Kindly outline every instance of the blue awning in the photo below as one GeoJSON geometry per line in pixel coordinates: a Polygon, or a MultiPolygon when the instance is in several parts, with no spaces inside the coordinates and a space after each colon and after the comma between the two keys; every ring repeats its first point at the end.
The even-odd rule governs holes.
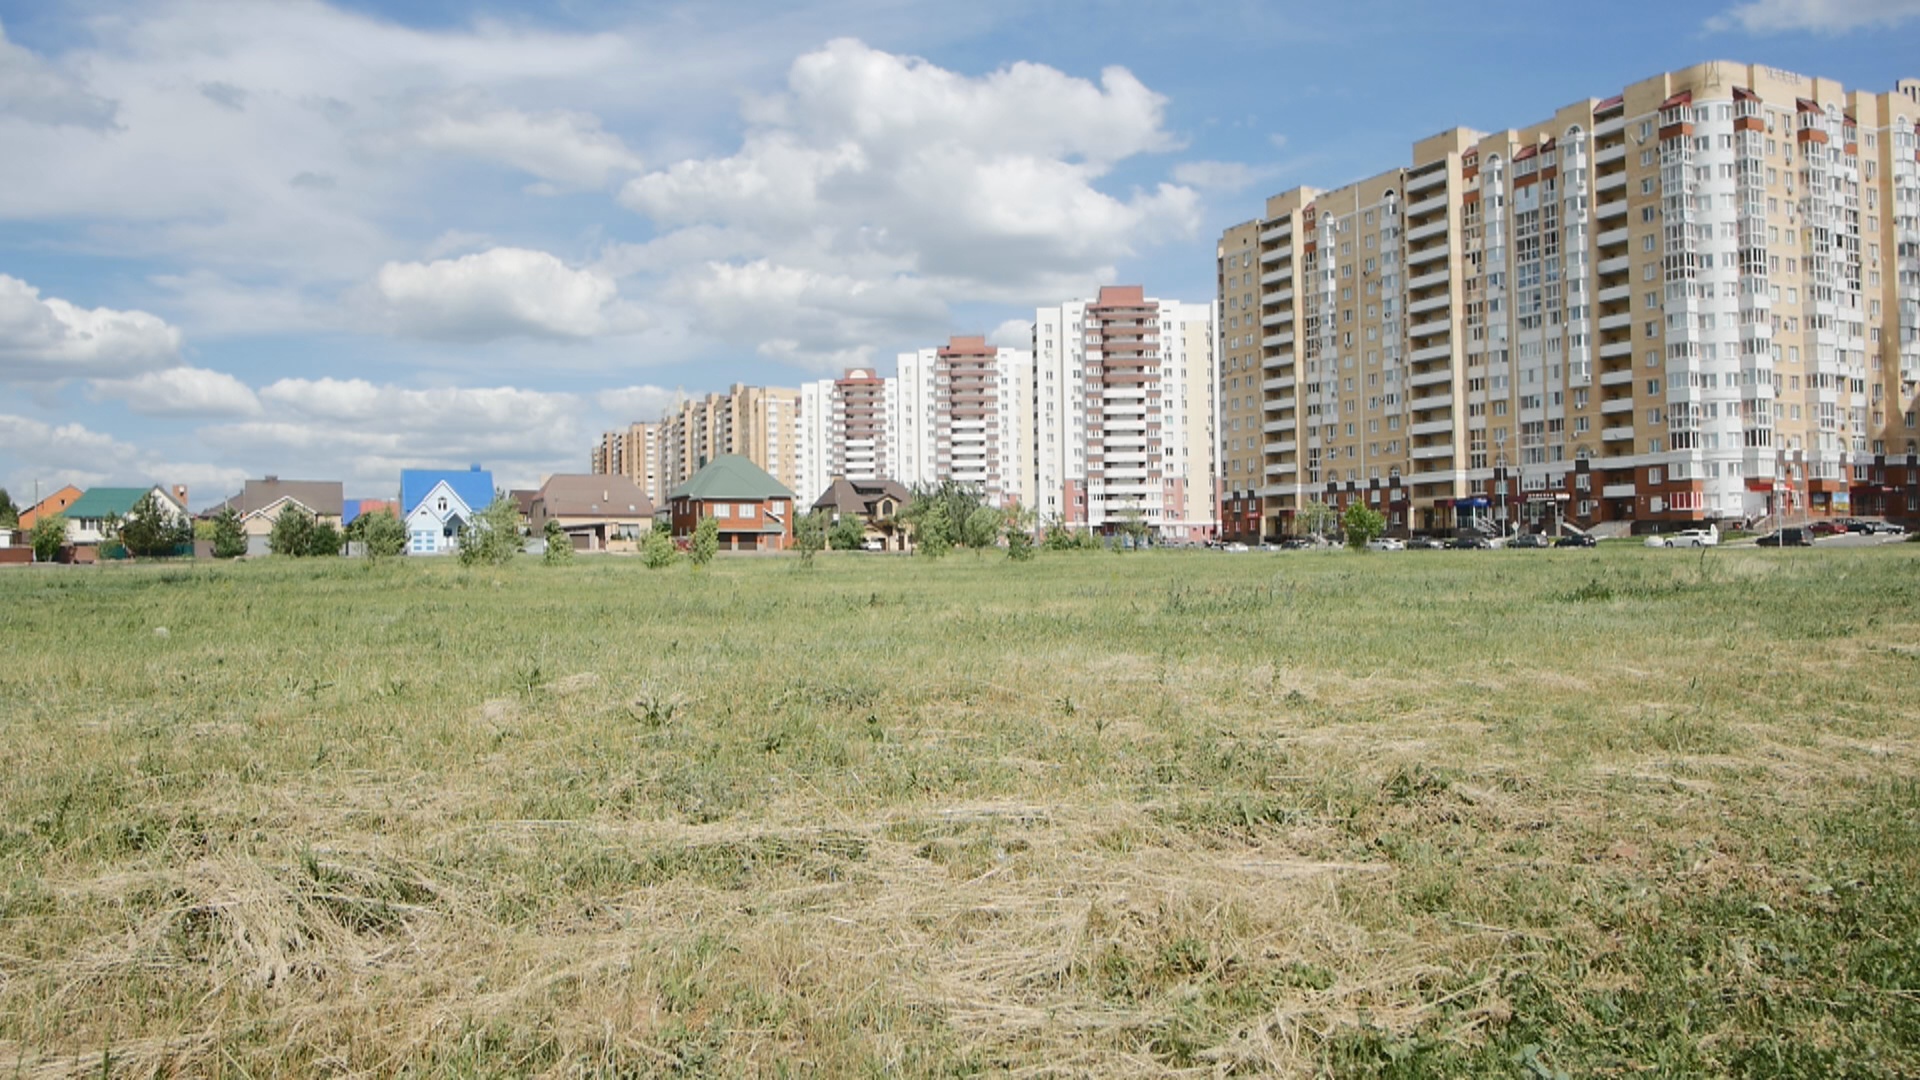
{"type": "Polygon", "coordinates": [[[1472,508],[1485,508],[1489,506],[1489,501],[1486,497],[1478,496],[1456,500],[1454,505],[1457,507],[1472,508]]]}

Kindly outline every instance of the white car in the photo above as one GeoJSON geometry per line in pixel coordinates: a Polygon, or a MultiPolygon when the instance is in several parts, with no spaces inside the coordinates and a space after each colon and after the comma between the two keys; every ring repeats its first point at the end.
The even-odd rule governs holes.
{"type": "Polygon", "coordinates": [[[1367,542],[1366,546],[1369,550],[1380,551],[1406,551],[1406,543],[1399,539],[1388,537],[1379,537],[1367,542]]]}
{"type": "Polygon", "coordinates": [[[1245,543],[1237,542],[1231,542],[1224,545],[1222,550],[1229,553],[1245,553],[1249,551],[1249,547],[1245,543]]]}
{"type": "Polygon", "coordinates": [[[1717,527],[1711,526],[1705,529],[1688,529],[1669,534],[1650,536],[1644,544],[1648,547],[1661,548],[1684,547],[1710,547],[1719,545],[1719,533],[1717,527]]]}

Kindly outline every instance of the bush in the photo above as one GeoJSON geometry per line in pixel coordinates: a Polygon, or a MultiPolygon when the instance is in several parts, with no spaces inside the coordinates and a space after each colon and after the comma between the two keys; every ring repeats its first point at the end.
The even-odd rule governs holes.
{"type": "Polygon", "coordinates": [[[1025,528],[1016,524],[1009,527],[1006,533],[1007,546],[1009,558],[1015,561],[1029,561],[1034,557],[1036,549],[1031,537],[1025,528]]]}
{"type": "Polygon", "coordinates": [[[1002,511],[986,506],[981,506],[971,512],[960,525],[961,540],[966,546],[978,552],[997,543],[1005,526],[1006,518],[1002,511]]]}
{"type": "Polygon", "coordinates": [[[1386,519],[1380,512],[1372,510],[1357,500],[1349,506],[1340,519],[1346,534],[1346,543],[1351,549],[1358,550],[1383,533],[1386,519]]]}
{"type": "Polygon", "coordinates": [[[372,514],[364,514],[356,518],[349,528],[349,538],[359,540],[369,563],[403,554],[408,539],[405,527],[393,513],[384,509],[372,514]]]}
{"type": "Polygon", "coordinates": [[[677,558],[679,553],[668,531],[657,528],[648,533],[642,545],[642,555],[644,564],[650,569],[662,569],[671,565],[677,558]]]}
{"type": "Polygon", "coordinates": [[[284,507],[272,526],[268,542],[269,550],[276,555],[295,557],[304,557],[310,553],[314,523],[311,517],[296,507],[290,505],[284,507]]]}
{"type": "Polygon", "coordinates": [[[717,520],[710,516],[702,518],[695,530],[688,551],[688,557],[696,569],[707,567],[717,552],[719,544],[717,520]]]}
{"type": "Polygon", "coordinates": [[[918,553],[929,558],[941,558],[950,552],[953,545],[953,526],[944,502],[934,501],[925,507],[914,524],[914,537],[918,553]]]}
{"type": "Polygon", "coordinates": [[[52,514],[38,517],[29,533],[30,542],[36,561],[49,562],[56,560],[61,547],[65,545],[67,532],[67,520],[64,515],[52,514]]]}
{"type": "Polygon", "coordinates": [[[864,546],[865,534],[864,526],[856,515],[844,514],[834,523],[828,534],[829,541],[833,550],[859,550],[864,546]]]}
{"type": "Polygon", "coordinates": [[[248,544],[239,514],[233,507],[229,506],[222,509],[208,524],[214,558],[227,559],[236,558],[246,553],[248,544]]]}
{"type": "Polygon", "coordinates": [[[815,554],[826,546],[828,539],[825,512],[812,512],[797,516],[794,523],[794,545],[800,555],[803,566],[811,566],[815,554]]]}
{"type": "Polygon", "coordinates": [[[150,490],[130,510],[120,526],[116,537],[130,555],[138,557],[156,557],[176,554],[182,546],[191,544],[193,536],[191,523],[186,518],[174,516],[150,490]]]}
{"type": "Polygon", "coordinates": [[[495,499],[491,502],[462,527],[459,538],[459,559],[463,566],[488,565],[505,565],[524,550],[524,540],[520,532],[519,505],[502,493],[497,493],[495,499]]]}
{"type": "Polygon", "coordinates": [[[307,555],[313,557],[339,557],[344,542],[344,537],[340,530],[330,523],[322,522],[314,525],[308,535],[307,555]]]}
{"type": "Polygon", "coordinates": [[[565,564],[573,558],[574,552],[571,537],[564,531],[556,520],[549,519],[545,524],[544,537],[546,546],[543,555],[543,563],[550,566],[565,564]]]}

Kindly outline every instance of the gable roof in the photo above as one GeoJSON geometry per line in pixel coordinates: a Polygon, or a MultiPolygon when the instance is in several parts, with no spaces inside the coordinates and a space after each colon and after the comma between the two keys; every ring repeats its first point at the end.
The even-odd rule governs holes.
{"type": "Polygon", "coordinates": [[[793,493],[776,479],[742,455],[727,454],[716,457],[670,494],[669,499],[691,498],[697,500],[759,500],[775,498],[793,499],[793,493]]]}
{"type": "MultiPolygon", "coordinates": [[[[102,487],[90,489],[63,512],[69,519],[104,519],[110,516],[125,517],[132,508],[146,495],[157,490],[153,487],[102,487]]],[[[174,505],[169,497],[166,504],[174,505]]]]}
{"type": "Polygon", "coordinates": [[[313,514],[321,516],[343,516],[343,485],[338,481],[316,481],[282,480],[274,475],[263,479],[246,481],[242,492],[209,509],[208,514],[215,514],[229,506],[243,517],[269,509],[284,499],[291,499],[313,514]]]}
{"type": "Polygon", "coordinates": [[[644,491],[628,477],[616,475],[556,474],[551,476],[535,495],[535,500],[544,505],[544,513],[549,517],[593,517],[616,518],[651,517],[655,508],[644,491]]]}
{"type": "Polygon", "coordinates": [[[912,500],[911,493],[899,482],[889,479],[851,481],[843,477],[836,477],[833,483],[812,505],[813,510],[831,510],[843,514],[873,515],[875,505],[884,498],[892,498],[900,508],[905,508],[912,500]]]}
{"type": "Polygon", "coordinates": [[[477,511],[491,502],[495,496],[491,472],[474,465],[469,470],[445,470],[415,469],[403,470],[401,474],[401,496],[402,516],[410,515],[438,484],[444,482],[473,511],[477,511]]]}
{"type": "Polygon", "coordinates": [[[342,501],[342,525],[351,524],[357,517],[385,512],[397,518],[401,517],[398,501],[393,500],[371,499],[350,499],[342,501]]]}
{"type": "Polygon", "coordinates": [[[29,529],[41,515],[61,514],[85,494],[80,489],[72,485],[67,485],[30,507],[21,510],[18,515],[20,528],[29,529]]]}

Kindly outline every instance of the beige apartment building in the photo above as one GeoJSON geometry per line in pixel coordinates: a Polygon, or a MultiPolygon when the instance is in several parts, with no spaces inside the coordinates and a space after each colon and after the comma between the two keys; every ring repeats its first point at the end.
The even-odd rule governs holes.
{"type": "Polygon", "coordinates": [[[1489,134],[1457,128],[1414,144],[1411,164],[1331,191],[1299,188],[1268,199],[1263,217],[1228,229],[1218,242],[1224,515],[1231,535],[1281,534],[1308,500],[1375,505],[1396,532],[1631,521],[1642,529],[1783,515],[1920,514],[1915,391],[1920,365],[1920,161],[1915,160],[1920,80],[1880,95],[1770,68],[1715,61],[1641,81],[1613,96],[1576,103],[1529,127],[1489,134]]]}
{"type": "Polygon", "coordinates": [[[668,494],[713,459],[729,453],[743,456],[790,488],[799,480],[799,390],[734,384],[728,391],[681,400],[657,424],[635,423],[623,431],[606,432],[590,457],[594,473],[628,475],[659,505],[666,504],[668,494]]]}

